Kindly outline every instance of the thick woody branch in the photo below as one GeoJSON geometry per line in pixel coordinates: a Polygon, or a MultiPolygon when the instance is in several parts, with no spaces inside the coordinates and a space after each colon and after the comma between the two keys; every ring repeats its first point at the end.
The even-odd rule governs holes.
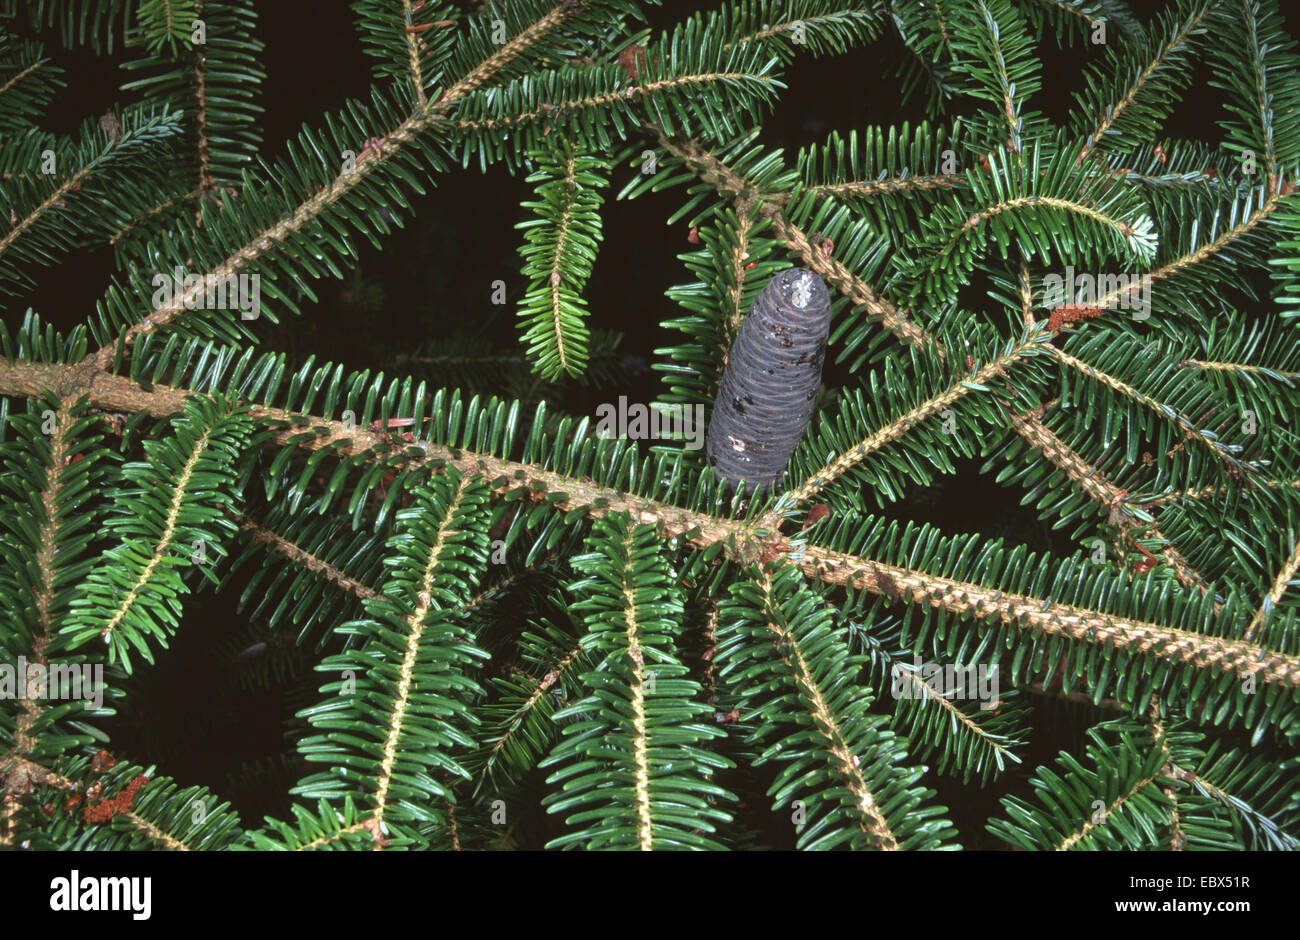
{"type": "MultiPolygon", "coordinates": [[[[1202,634],[1001,590],[808,544],[788,557],[807,577],[981,619],[998,619],[1029,632],[1146,655],[1161,660],[1293,688],[1300,687],[1300,659],[1251,642],[1202,634]]],[[[416,459],[435,468],[453,465],[463,476],[483,475],[495,493],[505,493],[522,479],[544,485],[549,505],[557,511],[585,510],[592,517],[626,511],[635,522],[655,524],[662,538],[679,538],[699,549],[720,545],[726,556],[739,564],[751,564],[758,539],[772,534],[754,523],[719,517],[648,499],[516,461],[433,444],[421,444],[425,456],[416,459]]],[[[339,457],[388,454],[396,444],[381,432],[265,406],[251,406],[249,415],[280,427],[270,441],[312,450],[331,448],[339,457]],[[304,435],[307,426],[317,433],[304,435]]],[[[104,374],[95,377],[91,405],[107,410],[142,410],[158,416],[182,411],[186,397],[195,393],[159,385],[146,392],[128,378],[104,374]]],[[[12,392],[18,375],[33,395],[76,374],[76,366],[0,363],[0,393],[12,392]]]]}

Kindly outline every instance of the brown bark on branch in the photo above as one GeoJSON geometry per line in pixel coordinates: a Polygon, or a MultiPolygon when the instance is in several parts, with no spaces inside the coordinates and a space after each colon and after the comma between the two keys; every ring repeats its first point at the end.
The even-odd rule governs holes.
{"type": "MultiPolygon", "coordinates": [[[[1227,672],[1265,684],[1300,688],[1300,658],[1241,640],[1205,635],[957,580],[809,544],[787,556],[810,578],[981,619],[995,619],[1018,625],[1022,630],[1140,653],[1168,662],[1227,672]]],[[[679,537],[701,550],[721,543],[726,556],[739,564],[752,564],[759,540],[772,534],[760,524],[719,517],[643,498],[527,464],[456,448],[420,443],[425,456],[412,458],[421,463],[452,466],[465,476],[482,474],[500,494],[518,485],[520,479],[543,484],[551,506],[558,511],[586,510],[593,518],[616,512],[628,512],[635,522],[655,524],[662,538],[679,537]]],[[[342,457],[369,454],[379,457],[402,445],[381,432],[358,426],[348,430],[342,422],[256,405],[248,410],[252,416],[280,427],[270,441],[314,450],[329,447],[342,457]],[[319,432],[305,437],[306,427],[319,432]]],[[[128,378],[94,371],[89,382],[92,406],[106,411],[144,411],[157,417],[182,411],[187,397],[197,393],[162,385],[146,390],[128,378]]],[[[79,366],[0,362],[0,394],[40,395],[43,390],[67,385],[88,374],[79,366]]]]}

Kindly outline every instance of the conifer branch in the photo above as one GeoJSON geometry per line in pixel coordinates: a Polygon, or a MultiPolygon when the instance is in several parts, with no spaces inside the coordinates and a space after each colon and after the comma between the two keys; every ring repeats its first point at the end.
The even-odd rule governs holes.
{"type": "MultiPolygon", "coordinates": [[[[1178,258],[1172,260],[1146,275],[1153,282],[1171,279],[1198,265],[1220,258],[1228,247],[1250,235],[1284,205],[1284,199],[1293,198],[1300,189],[1286,195],[1271,191],[1256,208],[1237,224],[1222,232],[1209,242],[1194,248],[1178,258]]],[[[1109,311],[1121,308],[1122,301],[1136,288],[1120,286],[1098,297],[1095,303],[1096,308],[1109,311]]]]}
{"type": "Polygon", "coordinates": [[[1018,89],[1016,78],[1012,73],[1012,60],[1017,52],[1011,31],[1006,29],[1006,24],[998,21],[984,0],[977,0],[979,18],[988,33],[978,38],[987,39],[986,50],[989,58],[982,64],[991,68],[1001,97],[1001,111],[1007,125],[1007,149],[1018,154],[1022,148],[1021,140],[1022,120],[1020,109],[1023,98],[1029,95],[1023,84],[1018,89]],[[1022,100],[1016,99],[1018,91],[1022,100]]]}
{"type": "Polygon", "coordinates": [[[486,777],[494,758],[506,748],[512,738],[522,726],[524,721],[542,699],[560,680],[583,652],[583,648],[580,642],[566,651],[562,657],[556,661],[540,680],[534,679],[535,687],[528,697],[517,709],[502,733],[494,739],[488,749],[488,756],[483,769],[479,775],[480,781],[486,777]]]}
{"type": "Polygon", "coordinates": [[[162,561],[172,549],[178,521],[185,498],[193,481],[195,471],[207,447],[213,428],[207,428],[198,439],[189,455],[173,488],[167,515],[162,528],[162,536],[153,548],[153,553],[144,565],[131,589],[120,601],[99,633],[106,638],[115,630],[137,602],[162,561]]]}
{"type": "Polygon", "coordinates": [[[191,848],[182,840],[160,828],[150,821],[130,812],[115,814],[119,817],[124,819],[134,828],[147,838],[165,850],[189,852],[191,848]]]}
{"type": "Polygon", "coordinates": [[[240,531],[249,533],[253,540],[268,547],[272,551],[294,564],[319,576],[352,595],[362,600],[374,597],[376,593],[374,589],[352,578],[336,566],[320,559],[299,545],[252,519],[242,515],[237,516],[240,531]]]}
{"type": "Polygon", "coordinates": [[[7,234],[0,238],[0,257],[4,254],[22,235],[52,210],[63,207],[65,198],[71,193],[80,190],[93,172],[93,167],[88,165],[80,168],[56,188],[35,208],[19,221],[7,234]]]}
{"type": "MultiPolygon", "coordinates": [[[[909,314],[883,298],[839,261],[829,254],[823,245],[814,245],[808,234],[792,223],[778,210],[763,210],[771,218],[773,226],[792,252],[796,253],[807,267],[815,271],[829,284],[849,298],[854,307],[862,307],[869,316],[879,317],[882,324],[901,339],[914,346],[925,347],[930,341],[927,332],[912,319],[909,314]]],[[[942,360],[944,353],[931,345],[942,360]]]]}
{"type": "Polygon", "coordinates": [[[961,189],[967,186],[963,179],[953,174],[921,174],[885,178],[877,180],[855,180],[809,186],[806,192],[819,196],[841,199],[850,198],[868,199],[885,194],[961,189]]]}
{"type": "Polygon", "coordinates": [[[566,241],[573,218],[575,192],[576,154],[570,149],[564,162],[563,191],[560,217],[557,224],[557,237],[552,259],[549,281],[553,328],[557,343],[559,368],[566,373],[570,368],[566,349],[564,331],[561,322],[561,303],[560,286],[562,282],[562,261],[565,255],[566,241]]]}
{"type": "Polygon", "coordinates": [[[617,102],[669,90],[679,91],[699,86],[745,82],[771,83],[769,76],[757,73],[737,73],[719,72],[687,75],[640,84],[607,93],[553,103],[547,102],[544,106],[518,114],[481,120],[458,120],[455,124],[457,131],[493,132],[522,127],[543,120],[551,120],[570,113],[595,111],[617,102]]]}
{"type": "MultiPolygon", "coordinates": [[[[1234,491],[1227,483],[1174,491],[1143,498],[1140,503],[1147,508],[1190,501],[1192,502],[1225,497],[1234,491]]],[[[1295,489],[1300,491],[1300,480],[1282,480],[1267,479],[1257,481],[1259,485],[1265,488],[1275,490],[1295,489]]]]}
{"type": "Polygon", "coordinates": [[[635,771],[634,788],[639,848],[643,851],[652,850],[653,844],[649,789],[650,776],[645,705],[644,655],[639,644],[636,616],[637,600],[630,587],[633,572],[625,570],[623,592],[626,623],[625,634],[629,661],[631,665],[630,700],[633,760],[635,771]]]}
{"type": "Polygon", "coordinates": [[[1300,540],[1297,540],[1292,552],[1278,573],[1271,588],[1264,599],[1243,636],[1244,641],[1252,641],[1257,630],[1265,621],[1294,581],[1300,571],[1300,540]]]}
{"type": "Polygon", "coordinates": [[[1162,69],[1167,68],[1170,59],[1185,50],[1194,41],[1197,31],[1218,7],[1216,2],[1206,2],[1179,25],[1176,31],[1167,42],[1156,48],[1151,58],[1113,105],[1109,107],[1086,141],[1076,160],[1076,166],[1080,166],[1101,143],[1114,125],[1142,94],[1145,88],[1162,69]]]}
{"type": "Polygon", "coordinates": [[[0,97],[2,97],[13,89],[21,82],[28,78],[42,68],[48,66],[48,60],[39,60],[34,61],[14,74],[10,79],[0,86],[0,97]]]}
{"type": "Polygon", "coordinates": [[[144,212],[141,213],[120,228],[109,237],[108,244],[114,246],[132,233],[137,227],[148,219],[159,216],[168,209],[186,200],[197,199],[203,194],[203,189],[196,189],[192,191],[179,196],[173,196],[163,200],[144,212]]]}
{"type": "Polygon", "coordinates": [[[1208,371],[1217,371],[1248,375],[1264,375],[1272,377],[1279,377],[1287,381],[1300,380],[1300,372],[1294,372],[1236,362],[1208,361],[1193,359],[1182,360],[1181,365],[1187,367],[1192,367],[1208,371]]]}
{"type": "MultiPolygon", "coordinates": [[[[1198,264],[1221,255],[1225,248],[1252,232],[1285,204],[1284,200],[1290,197],[1271,192],[1257,208],[1238,224],[1226,230],[1210,242],[1199,247],[1151,272],[1150,276],[1153,281],[1168,279],[1198,264]]],[[[1118,288],[1098,300],[1097,306],[1108,307],[1121,297],[1118,288]]]]}
{"type": "Polygon", "coordinates": [[[1216,637],[1004,592],[807,545],[798,564],[806,574],[829,584],[839,584],[892,597],[900,595],[913,602],[977,618],[993,617],[1040,633],[1142,653],[1163,660],[1236,675],[1243,679],[1253,675],[1262,682],[1300,687],[1300,659],[1238,640],[1216,637]]]}
{"type": "Polygon", "coordinates": [[[1105,824],[1106,820],[1114,815],[1144,789],[1157,779],[1158,774],[1153,774],[1138,780],[1132,785],[1129,790],[1101,808],[1077,830],[1069,835],[1055,847],[1055,851],[1069,851],[1079,842],[1089,836],[1092,831],[1105,824]]]}
{"type": "Polygon", "coordinates": [[[1094,696],[1082,691],[1066,691],[1057,684],[1046,686],[1042,681],[1034,681],[1016,687],[1031,694],[1076,703],[1127,714],[1130,710],[1128,705],[1116,699],[1106,697],[1096,701],[1094,696]]]}
{"type": "Polygon", "coordinates": [[[1236,475],[1241,475],[1252,481],[1256,471],[1253,465],[1243,463],[1236,458],[1227,446],[1198,429],[1191,419],[1165,404],[1152,398],[1114,376],[1100,370],[1052,345],[1042,347],[1064,365],[1126,397],[1177,425],[1186,440],[1200,442],[1236,475]]]}
{"type": "MultiPolygon", "coordinates": [[[[458,481],[451,497],[443,525],[438,526],[437,536],[428,554],[421,579],[418,604],[412,613],[406,617],[408,631],[404,657],[401,663],[394,703],[391,710],[380,764],[378,768],[372,815],[376,826],[381,832],[388,807],[388,796],[398,755],[398,744],[403,732],[420,646],[427,620],[436,608],[432,599],[433,579],[442,560],[443,546],[449,531],[446,525],[455,515],[466,489],[472,481],[472,477],[465,476],[458,481]]],[[[376,841],[375,849],[380,848],[380,843],[376,841]]]]}
{"type": "MultiPolygon", "coordinates": [[[[1233,791],[1212,781],[1190,769],[1178,769],[1179,778],[1188,782],[1200,792],[1219,803],[1232,814],[1269,826],[1271,821],[1248,800],[1236,795],[1233,791]]],[[[1293,850],[1300,847],[1300,841],[1286,833],[1278,833],[1286,848],[1293,850]]]]}
{"type": "Polygon", "coordinates": [[[827,750],[834,758],[833,769],[844,785],[853,795],[857,826],[879,849],[890,851],[899,850],[898,842],[860,770],[861,759],[852,752],[821,687],[795,634],[778,623],[772,596],[773,586],[770,574],[764,570],[756,580],[763,600],[766,626],[773,636],[772,641],[798,690],[799,696],[827,750]]]}
{"type": "MultiPolygon", "coordinates": [[[[195,190],[202,195],[210,192],[214,185],[214,180],[211,167],[212,161],[208,132],[208,101],[206,59],[203,51],[201,47],[195,49],[195,63],[193,69],[194,81],[196,140],[198,163],[198,184],[195,190]]],[[[201,222],[201,209],[196,209],[196,226],[201,222]]]]}
{"type": "Polygon", "coordinates": [[[723,193],[734,197],[738,216],[747,217],[754,213],[771,221],[778,234],[805,264],[871,316],[879,317],[885,326],[905,341],[918,346],[924,346],[929,336],[907,314],[879,296],[865,283],[825,251],[823,245],[813,245],[808,235],[786,218],[779,209],[787,197],[763,192],[693,140],[669,137],[659,133],[659,144],[683,161],[691,171],[723,193]]]}
{"type": "Polygon", "coordinates": [[[970,216],[961,227],[938,252],[935,265],[950,251],[961,236],[997,215],[1030,206],[1044,206],[1088,218],[1121,234],[1129,235],[1129,226],[1122,219],[1107,214],[1079,201],[1047,196],[1023,196],[1005,200],[990,206],[970,216]]]}
{"type": "Polygon", "coordinates": [[[731,346],[738,332],[740,324],[746,313],[743,306],[744,289],[746,280],[746,261],[749,251],[751,234],[754,228],[754,220],[749,214],[737,217],[737,233],[735,249],[729,255],[732,276],[727,289],[728,301],[720,350],[721,354],[716,378],[720,378],[728,360],[731,346]]]}
{"type": "Polygon", "coordinates": [[[793,30],[797,22],[806,30],[811,31],[825,24],[835,24],[843,20],[846,13],[854,10],[878,14],[878,7],[864,4],[850,6],[846,4],[846,8],[830,13],[815,15],[795,15],[791,12],[783,12],[783,19],[774,21],[764,27],[742,35],[722,46],[725,51],[737,46],[753,42],[763,43],[793,30]]]}
{"type": "Polygon", "coordinates": [[[409,66],[413,85],[416,91],[416,104],[420,110],[426,109],[428,103],[427,96],[424,90],[424,82],[420,60],[418,35],[411,28],[413,8],[411,0],[402,0],[404,22],[408,24],[405,38],[409,51],[409,66]]]}
{"type": "Polygon", "coordinates": [[[1177,778],[1178,769],[1174,763],[1164,723],[1160,718],[1158,704],[1153,696],[1149,710],[1149,717],[1154,733],[1155,740],[1164,759],[1159,775],[1162,780],[1161,789],[1170,805],[1170,826],[1169,845],[1171,851],[1183,851],[1186,840],[1183,834],[1182,821],[1179,809],[1177,792],[1171,782],[1177,778]]]}
{"type": "Polygon", "coordinates": [[[1022,257],[1019,263],[1018,293],[1020,302],[1021,318],[1023,324],[1029,330],[1035,330],[1036,321],[1033,312],[1032,287],[1028,265],[1022,257]]]}
{"type": "Polygon", "coordinates": [[[918,424],[940,414],[947,408],[972,392],[972,385],[983,385],[995,377],[1004,375],[1010,366],[1022,356],[1033,353],[1040,345],[1036,341],[1018,344],[1006,353],[983,365],[973,376],[960,378],[954,381],[941,393],[928,399],[902,415],[889,425],[876,430],[789,493],[796,503],[808,500],[880,449],[901,438],[918,424]]]}
{"type": "MultiPolygon", "coordinates": [[[[362,821],[329,833],[324,834],[310,841],[296,847],[294,851],[309,851],[324,847],[334,842],[344,839],[350,835],[365,831],[374,836],[374,829],[371,817],[362,821]]],[[[380,842],[376,836],[374,843],[375,847],[380,847],[380,842]]]]}
{"type": "MultiPolygon", "coordinates": [[[[947,713],[952,721],[964,728],[967,732],[979,738],[995,751],[1004,756],[1013,756],[1010,748],[989,733],[932,684],[913,671],[902,668],[897,674],[916,693],[923,697],[926,703],[935,705],[947,713]]],[[[998,703],[988,703],[994,705],[998,703]]]]}
{"type": "MultiPolygon", "coordinates": [[[[1134,533],[1144,528],[1124,506],[1128,493],[1106,479],[1105,475],[1067,445],[1033,414],[1010,414],[1009,419],[1014,429],[1042,454],[1044,458],[1059,468],[1082,490],[1093,500],[1106,508],[1112,521],[1117,522],[1122,535],[1131,543],[1138,544],[1134,533]]],[[[1174,548],[1169,540],[1156,527],[1150,526],[1149,537],[1162,543],[1161,554],[1173,570],[1180,583],[1203,594],[1209,593],[1210,587],[1205,580],[1174,548]]],[[[1216,601],[1216,610],[1223,606],[1216,601]]]]}
{"type": "MultiPolygon", "coordinates": [[[[67,407],[72,403],[65,400],[55,414],[55,423],[50,438],[50,452],[40,504],[41,510],[36,561],[38,576],[33,598],[37,630],[29,649],[31,663],[47,666],[46,652],[54,636],[53,608],[55,601],[56,562],[60,545],[58,522],[61,499],[61,476],[70,459],[70,416],[67,407]]],[[[12,747],[3,759],[15,759],[29,753],[34,744],[32,731],[41,713],[41,698],[22,696],[22,712],[16,720],[12,747]]]]}
{"type": "MultiPolygon", "coordinates": [[[[903,595],[915,602],[980,619],[991,617],[1046,635],[1138,652],[1172,663],[1180,663],[1290,687],[1300,686],[1300,658],[1239,640],[1210,636],[994,589],[808,544],[795,564],[807,577],[891,597],[903,595]]],[[[751,562],[750,547],[760,535],[751,525],[645,499],[541,468],[483,454],[425,445],[425,461],[435,466],[453,466],[461,475],[508,481],[491,487],[497,494],[511,488],[510,479],[535,479],[553,497],[548,504],[559,513],[581,509],[594,518],[627,511],[634,521],[655,524],[662,538],[680,537],[700,549],[722,544],[727,555],[743,565],[751,562]]],[[[249,416],[283,426],[270,440],[312,450],[329,448],[338,456],[386,452],[392,443],[381,433],[261,406],[247,406],[249,416]],[[318,431],[308,438],[300,432],[304,420],[318,431]]],[[[158,384],[146,393],[128,379],[115,376],[97,378],[91,404],[111,411],[143,410],[162,415],[180,409],[191,393],[158,384]]],[[[29,388],[43,389],[72,367],[0,363],[0,392],[12,389],[11,378],[20,375],[29,388]]]]}
{"type": "MultiPolygon", "coordinates": [[[[106,344],[88,357],[102,371],[112,363],[119,343],[128,348],[142,336],[161,328],[182,315],[215,284],[245,269],[266,252],[273,251],[291,235],[299,232],[374,172],[379,161],[358,161],[352,170],[342,169],[330,183],[295,208],[293,212],[230,254],[225,260],[203,275],[200,283],[175,294],[169,303],[156,308],[141,320],[127,328],[115,343],[106,344]]],[[[447,115],[458,102],[489,81],[491,77],[559,27],[578,7],[566,0],[508,42],[433,102],[403,122],[386,135],[385,150],[394,152],[446,121],[447,115]]],[[[4,241],[0,240],[0,255],[4,249],[4,241]]]]}

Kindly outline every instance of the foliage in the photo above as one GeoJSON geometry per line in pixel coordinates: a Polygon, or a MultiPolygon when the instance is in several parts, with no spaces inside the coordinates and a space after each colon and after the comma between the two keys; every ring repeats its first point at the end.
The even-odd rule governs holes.
{"type": "Polygon", "coordinates": [[[1293,417],[1300,409],[1300,62],[1275,0],[1178,0],[1146,22],[1115,0],[731,0],[658,30],[633,0],[351,5],[375,84],[263,158],[258,83],[266,75],[251,1],[0,0],[0,432],[0,663],[99,670],[102,698],[5,696],[0,713],[1,840],[10,847],[264,849],[474,848],[1291,849],[1300,837],[1300,470],[1293,417]],[[696,449],[596,434],[588,417],[564,412],[560,393],[578,382],[618,392],[620,324],[585,297],[604,237],[605,200],[669,191],[692,236],[660,360],[664,404],[709,409],[736,329],[769,277],[794,263],[817,272],[834,296],[827,376],[813,424],[772,493],[730,492],[696,449]],[[406,351],[396,375],[257,349],[266,324],[288,323],[317,299],[313,282],[353,271],[361,242],[382,242],[458,166],[500,164],[535,188],[521,208],[520,349],[488,349],[448,310],[450,341],[406,351]],[[239,721],[234,697],[265,688],[282,696],[287,749],[199,787],[168,776],[166,746],[115,755],[109,719],[159,725],[154,669],[187,642],[187,618],[206,590],[237,595],[245,625],[197,644],[226,670],[205,723],[239,721]],[[840,131],[792,154],[771,146],[763,128],[793,73],[811,56],[871,56],[876,45],[899,53],[901,86],[918,119],[840,131]],[[917,495],[975,464],[1061,536],[1051,549],[907,519],[917,495]],[[66,83],[42,42],[126,54],[125,103],[65,136],[41,128],[66,83]],[[113,280],[77,327],[61,332],[11,301],[85,251],[112,245],[113,280]],[[1224,100],[1222,143],[1168,137],[1167,124],[1200,73],[1224,100]],[[1043,58],[1082,45],[1073,111],[1060,123],[1045,111],[1043,58]],[[289,780],[281,812],[244,819],[223,794],[289,780]],[[992,819],[975,819],[952,797],[988,787],[1002,802],[992,819]],[[260,311],[211,301],[245,283],[260,283],[260,311]],[[1037,767],[1033,747],[1072,742],[1037,767]],[[193,277],[158,291],[177,267],[193,277]]]}

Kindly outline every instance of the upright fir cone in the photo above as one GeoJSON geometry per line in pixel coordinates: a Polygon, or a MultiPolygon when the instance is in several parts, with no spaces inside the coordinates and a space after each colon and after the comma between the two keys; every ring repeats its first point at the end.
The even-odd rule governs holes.
{"type": "Polygon", "coordinates": [[[707,436],[708,465],[733,486],[743,480],[752,490],[778,483],[810,420],[819,383],[829,330],[830,299],[824,283],[814,272],[794,267],[770,279],[737,332],[716,397],[707,436]]]}

